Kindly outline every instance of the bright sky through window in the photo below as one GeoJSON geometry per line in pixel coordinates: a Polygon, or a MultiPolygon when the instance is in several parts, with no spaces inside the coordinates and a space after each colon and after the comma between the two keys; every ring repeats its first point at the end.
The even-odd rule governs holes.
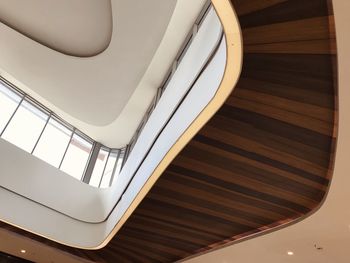
{"type": "Polygon", "coordinates": [[[96,143],[83,134],[61,120],[49,110],[44,107],[28,96],[8,85],[0,80],[0,134],[2,138],[53,166],[60,169],[70,175],[79,180],[83,180],[87,166],[92,164],[93,172],[90,179],[89,184],[96,187],[109,187],[115,173],[119,174],[124,155],[124,151],[119,149],[111,149],[96,143]],[[90,164],[92,151],[97,144],[100,147],[97,159],[90,164]]]}
{"type": "Polygon", "coordinates": [[[35,149],[33,154],[41,159],[58,168],[61,161],[63,157],[71,137],[72,131],[67,128],[51,117],[48,123],[44,130],[40,140],[35,149]]]}

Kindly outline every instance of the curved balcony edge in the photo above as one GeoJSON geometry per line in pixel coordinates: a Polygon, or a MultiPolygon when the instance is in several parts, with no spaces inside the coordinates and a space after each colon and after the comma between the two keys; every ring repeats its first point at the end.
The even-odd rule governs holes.
{"type": "Polygon", "coordinates": [[[202,75],[198,77],[196,82],[201,83],[202,87],[196,83],[197,87],[189,92],[183,103],[168,124],[162,131],[159,138],[156,142],[158,155],[162,152],[164,155],[154,168],[144,163],[139,172],[152,174],[139,180],[127,182],[128,187],[126,191],[122,190],[123,195],[120,195],[120,201],[114,208],[107,220],[102,223],[94,224],[78,221],[41,206],[29,200],[3,189],[0,189],[1,200],[8,201],[1,209],[2,221],[42,236],[60,243],[75,247],[87,249],[99,249],[106,245],[121,227],[168,165],[188,142],[222,105],[233,89],[239,77],[242,65],[242,38],[237,18],[229,1],[221,1],[213,0],[212,2],[224,29],[225,40],[222,41],[218,53],[204,71],[212,67],[216,72],[216,80],[208,81],[202,75]],[[172,134],[173,143],[169,139],[169,134],[174,131],[174,127],[181,127],[182,131],[176,128],[177,134],[172,134]],[[221,69],[214,65],[215,60],[221,64],[221,69]],[[165,141],[172,145],[167,149],[164,145],[165,141]],[[204,96],[204,100],[197,103],[199,96],[204,96]],[[189,114],[188,109],[193,110],[192,114],[197,113],[194,117],[189,114]],[[135,188],[140,189],[135,198],[135,188]],[[23,218],[23,215],[34,215],[31,217],[23,218]],[[183,126],[185,118],[188,126],[183,126]],[[203,89],[209,91],[208,93],[203,92],[203,89]],[[43,227],[47,231],[40,231],[43,227]],[[213,85],[216,81],[218,86],[213,85]]]}

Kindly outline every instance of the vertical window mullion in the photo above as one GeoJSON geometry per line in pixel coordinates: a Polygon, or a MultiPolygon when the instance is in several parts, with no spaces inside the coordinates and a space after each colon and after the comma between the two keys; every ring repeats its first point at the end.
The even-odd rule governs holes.
{"type": "Polygon", "coordinates": [[[49,114],[45,124],[35,144],[31,152],[32,155],[39,142],[49,122],[51,118],[52,113],[50,111],[50,114],[49,114]]]}
{"type": "Polygon", "coordinates": [[[99,183],[98,187],[100,187],[103,179],[106,167],[109,160],[110,155],[111,151],[111,150],[110,148],[107,158],[106,163],[105,163],[101,178],[99,183]]]}
{"type": "Polygon", "coordinates": [[[8,121],[0,134],[0,136],[1,138],[3,134],[10,123],[18,110],[25,98],[25,96],[24,94],[21,98],[21,99],[13,113],[8,121]]]}
{"type": "Polygon", "coordinates": [[[117,155],[115,163],[113,169],[110,181],[108,185],[108,186],[112,186],[111,185],[114,179],[117,166],[118,162],[121,152],[120,148],[118,151],[118,155],[117,155]]]}
{"type": "Polygon", "coordinates": [[[121,168],[119,169],[122,169],[126,161],[127,157],[127,156],[129,153],[129,151],[131,146],[130,144],[126,146],[124,152],[123,160],[122,161],[121,168]]]}
{"type": "Polygon", "coordinates": [[[63,156],[62,159],[58,168],[59,169],[61,168],[62,164],[67,153],[69,147],[71,143],[73,137],[75,133],[75,127],[72,131],[72,133],[70,139],[66,148],[63,156]]]}
{"type": "Polygon", "coordinates": [[[101,144],[94,141],[92,144],[92,148],[90,152],[88,160],[85,166],[83,174],[80,180],[86,183],[89,184],[93,171],[101,146],[101,144]],[[88,173],[90,174],[87,174],[88,173]],[[89,180],[86,180],[87,179],[89,180]]]}

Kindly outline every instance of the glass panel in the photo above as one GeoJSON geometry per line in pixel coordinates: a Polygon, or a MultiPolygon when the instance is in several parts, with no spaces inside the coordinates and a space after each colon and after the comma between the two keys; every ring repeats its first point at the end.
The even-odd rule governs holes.
{"type": "Polygon", "coordinates": [[[2,132],[10,118],[14,112],[21,99],[21,97],[15,93],[5,86],[0,82],[0,133],[2,132]]]}
{"type": "Polygon", "coordinates": [[[111,153],[108,159],[107,163],[102,180],[100,187],[103,188],[109,187],[110,180],[113,173],[114,168],[117,158],[118,154],[117,152],[115,153],[111,153]]]}
{"type": "Polygon", "coordinates": [[[118,159],[117,164],[115,171],[115,173],[114,177],[115,179],[120,172],[122,167],[124,157],[124,153],[121,153],[118,159]]]}
{"type": "Polygon", "coordinates": [[[85,168],[92,148],[92,144],[76,134],[74,134],[69,146],[61,167],[61,170],[74,177],[77,179],[81,180],[85,168]]]}
{"type": "Polygon", "coordinates": [[[6,140],[12,143],[26,151],[31,152],[41,133],[43,129],[48,118],[48,115],[37,108],[27,101],[23,101],[5,131],[2,137],[6,140]]]}
{"type": "Polygon", "coordinates": [[[57,121],[55,119],[51,118],[48,123],[41,137],[39,142],[36,147],[33,154],[38,157],[52,165],[58,167],[63,157],[65,151],[68,145],[72,133],[73,132],[57,121]]]}
{"type": "Polygon", "coordinates": [[[93,186],[98,187],[101,180],[102,175],[107,159],[109,151],[102,149],[100,149],[96,162],[94,168],[89,184],[93,186]]]}

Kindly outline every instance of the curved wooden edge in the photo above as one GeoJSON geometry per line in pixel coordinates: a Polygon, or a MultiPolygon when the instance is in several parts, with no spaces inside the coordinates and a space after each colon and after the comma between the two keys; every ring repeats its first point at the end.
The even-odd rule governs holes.
{"type": "MultiPolygon", "coordinates": [[[[336,157],[337,151],[338,138],[339,130],[338,123],[339,125],[339,109],[338,82],[338,78],[339,74],[337,70],[339,66],[337,52],[334,54],[336,55],[335,60],[333,64],[333,73],[335,76],[334,85],[335,89],[334,104],[334,121],[332,137],[335,138],[331,146],[332,152],[333,153],[330,157],[330,161],[327,173],[327,178],[329,178],[329,184],[321,201],[312,209],[307,213],[301,216],[287,220],[282,222],[280,221],[276,224],[270,227],[267,226],[265,230],[250,234],[239,239],[227,242],[217,246],[205,251],[194,254],[177,261],[178,263],[187,261],[194,258],[231,246],[237,244],[256,238],[275,232],[294,225],[299,223],[310,217],[319,211],[325,203],[327,198],[329,194],[332,183],[336,157]]],[[[328,3],[329,8],[334,9],[331,0],[328,3]]],[[[334,17],[332,17],[333,26],[335,24],[334,17]]],[[[337,43],[335,40],[335,50],[337,50],[337,43]]]]}
{"type": "Polygon", "coordinates": [[[222,24],[226,41],[226,50],[227,54],[224,74],[218,89],[215,95],[212,99],[182,135],[168,152],[156,168],[153,173],[133,201],[117,224],[103,242],[99,246],[92,248],[82,248],[91,250],[100,249],[106,246],[113,237],[114,237],[144,198],[171,162],[187,144],[222,106],[233,90],[239,78],[241,72],[243,60],[243,50],[242,35],[237,16],[231,3],[229,0],[211,0],[213,6],[222,24]]]}
{"type": "Polygon", "coordinates": [[[243,50],[242,35],[237,16],[231,3],[230,0],[211,0],[213,6],[222,24],[226,43],[226,61],[225,70],[219,87],[215,95],[212,99],[171,148],[164,157],[135,198],[124,214],[103,242],[99,245],[95,247],[86,247],[74,246],[45,236],[9,222],[2,220],[5,223],[60,244],[75,248],[89,250],[97,250],[105,247],[121,228],[150,190],[171,162],[187,144],[222,106],[233,90],[239,78],[241,72],[243,60],[243,50]]]}
{"type": "MultiPolygon", "coordinates": [[[[334,154],[331,158],[330,166],[328,169],[328,177],[330,181],[329,185],[320,203],[311,210],[306,214],[302,216],[296,218],[283,221],[280,221],[274,225],[270,226],[266,226],[266,230],[262,230],[256,233],[250,234],[241,238],[231,241],[225,243],[214,247],[208,250],[194,254],[177,261],[176,262],[180,263],[221,249],[237,244],[256,238],[275,232],[294,225],[303,221],[313,215],[319,211],[326,201],[327,197],[329,193],[333,178],[333,174],[335,162],[335,158],[338,138],[338,127],[335,122],[333,135],[335,139],[331,149],[334,149],[334,154]]],[[[335,120],[338,120],[339,116],[338,111],[335,111],[334,116],[335,120]]],[[[336,99],[336,108],[338,108],[338,99],[336,99]]]]}

